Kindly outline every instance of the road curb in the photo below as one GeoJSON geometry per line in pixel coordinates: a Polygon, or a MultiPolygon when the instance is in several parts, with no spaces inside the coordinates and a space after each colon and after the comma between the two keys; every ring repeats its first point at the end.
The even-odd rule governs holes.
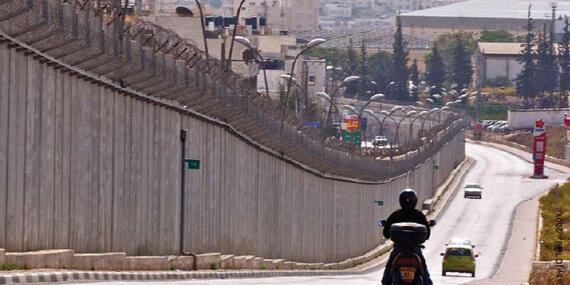
{"type": "MultiPolygon", "coordinates": [[[[392,242],[388,241],[360,257],[379,254],[377,257],[365,263],[352,268],[341,270],[249,270],[189,271],[137,271],[131,272],[109,271],[76,271],[72,270],[66,271],[24,272],[0,274],[0,285],[8,284],[68,282],[77,281],[81,282],[90,281],[148,281],[181,280],[226,279],[259,278],[286,277],[293,277],[353,275],[365,274],[385,264],[387,260],[386,255],[392,249],[392,242]]],[[[455,192],[449,189],[455,190],[471,167],[474,161],[467,157],[449,176],[443,184],[439,186],[434,197],[435,205],[429,215],[439,217],[445,209],[450,196],[455,192]]]]}
{"type": "Polygon", "coordinates": [[[356,273],[349,271],[223,271],[211,271],[175,272],[171,271],[165,272],[102,272],[80,271],[63,271],[59,272],[46,272],[20,273],[0,275],[0,284],[14,284],[63,282],[78,281],[143,281],[176,280],[209,279],[221,279],[258,278],[282,277],[315,276],[340,275],[352,275],[356,273]]]}
{"type": "MultiPolygon", "coordinates": [[[[475,144],[479,144],[488,146],[504,151],[521,159],[525,161],[530,163],[534,163],[532,159],[532,153],[500,143],[484,141],[475,141],[470,139],[466,139],[466,141],[475,144]],[[521,154],[524,153],[525,155],[521,154]]],[[[560,164],[550,160],[546,160],[545,167],[559,172],[568,173],[570,170],[570,168],[562,164],[560,164]]]]}

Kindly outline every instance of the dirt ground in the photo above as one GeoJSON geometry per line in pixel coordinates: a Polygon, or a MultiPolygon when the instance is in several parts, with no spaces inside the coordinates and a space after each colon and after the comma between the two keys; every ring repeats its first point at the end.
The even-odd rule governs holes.
{"type": "Polygon", "coordinates": [[[532,271],[530,276],[529,285],[540,285],[563,284],[570,284],[570,272],[566,272],[561,275],[563,276],[558,276],[558,270],[541,270],[539,271],[532,271]]]}
{"type": "MultiPolygon", "coordinates": [[[[547,155],[561,159],[565,159],[565,147],[567,139],[566,136],[566,127],[561,127],[547,126],[547,155]]],[[[505,140],[523,145],[527,147],[532,151],[532,138],[533,136],[531,132],[520,132],[512,134],[506,135],[504,137],[505,140]]]]}

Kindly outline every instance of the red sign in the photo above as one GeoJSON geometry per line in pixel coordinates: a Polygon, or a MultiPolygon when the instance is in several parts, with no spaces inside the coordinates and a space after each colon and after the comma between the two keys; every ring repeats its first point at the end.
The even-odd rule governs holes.
{"type": "Polygon", "coordinates": [[[345,119],[346,125],[346,130],[350,132],[358,130],[360,130],[360,126],[359,121],[358,119],[345,119]]]}
{"type": "Polygon", "coordinates": [[[567,127],[570,128],[570,118],[568,118],[568,114],[566,113],[565,112],[564,118],[564,122],[567,127]]]}
{"type": "Polygon", "coordinates": [[[533,151],[534,169],[534,178],[548,178],[544,174],[544,165],[546,153],[546,144],[547,140],[546,127],[544,121],[540,119],[536,121],[534,129],[533,151]]]}
{"type": "Polygon", "coordinates": [[[478,130],[478,131],[482,130],[482,123],[477,123],[476,126],[476,130],[478,130]]]}

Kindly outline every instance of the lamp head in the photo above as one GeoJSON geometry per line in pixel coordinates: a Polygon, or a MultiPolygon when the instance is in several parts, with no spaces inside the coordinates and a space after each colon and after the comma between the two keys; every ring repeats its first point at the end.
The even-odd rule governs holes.
{"type": "Polygon", "coordinates": [[[236,36],[235,39],[238,43],[242,44],[250,48],[252,47],[251,41],[248,39],[244,37],[240,36],[236,36]]]}
{"type": "Polygon", "coordinates": [[[331,99],[329,95],[327,93],[323,92],[317,92],[316,94],[317,96],[327,100],[330,101],[331,101],[331,99]]]}
{"type": "Polygon", "coordinates": [[[312,40],[307,44],[306,49],[310,49],[315,47],[325,42],[326,42],[326,40],[321,38],[317,38],[312,40]]]}
{"type": "Polygon", "coordinates": [[[385,96],[386,95],[380,93],[378,94],[373,95],[370,99],[370,101],[376,102],[382,100],[385,96]]]}
{"type": "Polygon", "coordinates": [[[347,84],[358,80],[361,78],[358,76],[350,76],[348,77],[343,80],[343,84],[347,84]]]}

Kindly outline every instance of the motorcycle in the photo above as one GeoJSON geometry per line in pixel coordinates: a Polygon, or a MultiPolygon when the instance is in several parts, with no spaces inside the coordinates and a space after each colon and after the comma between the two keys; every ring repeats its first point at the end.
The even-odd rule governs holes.
{"type": "MultiPolygon", "coordinates": [[[[422,260],[416,252],[418,247],[423,248],[423,244],[427,237],[427,228],[423,225],[416,223],[395,223],[390,228],[390,238],[394,243],[394,251],[398,252],[393,260],[390,274],[393,285],[409,284],[414,285],[424,285],[424,276],[422,260]]],[[[436,225],[436,220],[432,220],[427,223],[431,226],[436,225]]],[[[381,228],[387,223],[383,220],[378,223],[381,228]]]]}

